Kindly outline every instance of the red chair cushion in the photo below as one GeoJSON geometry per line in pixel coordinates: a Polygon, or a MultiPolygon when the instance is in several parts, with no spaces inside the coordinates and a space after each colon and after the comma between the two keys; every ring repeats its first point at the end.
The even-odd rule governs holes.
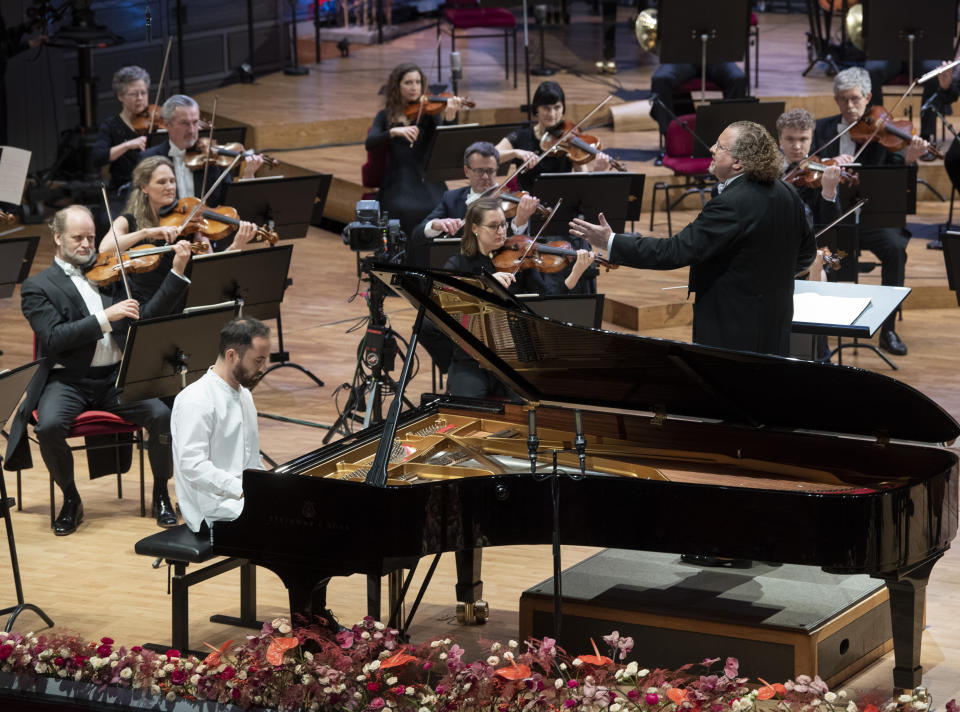
{"type": "Polygon", "coordinates": [[[758,24],[758,18],[756,13],[755,12],[751,12],[751,16],[750,25],[753,26],[757,26],[758,24]]]}
{"type": "Polygon", "coordinates": [[[693,155],[693,137],[690,133],[696,130],[696,114],[686,114],[678,117],[668,125],[664,144],[665,156],[688,158],[693,155]],[[685,123],[689,131],[684,128],[681,122],[685,123]]]}
{"type": "MultiPolygon", "coordinates": [[[[115,434],[120,433],[135,433],[140,430],[140,426],[129,422],[111,412],[96,410],[89,410],[81,413],[74,420],[67,435],[68,438],[115,434]]],[[[38,413],[35,409],[32,414],[34,423],[38,422],[38,413]]]]}
{"type": "Polygon", "coordinates": [[[443,18],[456,28],[466,29],[475,28],[491,28],[495,27],[506,28],[512,28],[516,26],[516,19],[511,11],[503,8],[470,8],[468,9],[447,9],[443,11],[443,18]]]}
{"type": "Polygon", "coordinates": [[[710,158],[675,157],[668,156],[664,156],[662,163],[679,175],[692,175],[707,174],[711,160],[710,158]]]}
{"type": "MultiPolygon", "coordinates": [[[[692,93],[700,91],[701,81],[699,76],[679,85],[673,89],[673,94],[688,93],[692,93]]],[[[716,91],[720,91],[721,87],[708,79],[705,84],[706,90],[716,91]]]]}

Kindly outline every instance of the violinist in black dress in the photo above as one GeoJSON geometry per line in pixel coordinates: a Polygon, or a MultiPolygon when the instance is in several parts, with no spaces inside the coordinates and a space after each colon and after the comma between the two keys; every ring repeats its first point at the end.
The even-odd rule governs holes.
{"type": "Polygon", "coordinates": [[[114,93],[121,105],[121,112],[106,119],[101,123],[92,148],[92,158],[95,168],[109,165],[110,179],[107,192],[114,198],[121,198],[120,189],[129,184],[133,171],[140,159],[140,152],[146,148],[147,135],[141,135],[134,127],[135,120],[146,111],[149,103],[148,92],[151,76],[140,66],[125,66],[114,72],[112,84],[114,93]]]}

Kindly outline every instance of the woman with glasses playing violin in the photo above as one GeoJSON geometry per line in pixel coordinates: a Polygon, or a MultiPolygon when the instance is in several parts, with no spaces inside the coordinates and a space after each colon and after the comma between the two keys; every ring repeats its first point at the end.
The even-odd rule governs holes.
{"type": "MultiPolygon", "coordinates": [[[[533,156],[541,153],[540,144],[541,140],[546,133],[564,121],[565,97],[563,90],[556,81],[544,81],[537,87],[531,102],[535,117],[534,123],[511,132],[497,144],[502,163],[513,162],[517,167],[533,156]]],[[[576,165],[565,155],[554,153],[545,157],[535,166],[529,167],[517,177],[518,185],[522,190],[530,191],[537,177],[543,173],[564,173],[574,171],[605,171],[610,169],[610,159],[608,155],[599,151],[595,158],[589,162],[581,165],[576,165]]]]}
{"type": "Polygon", "coordinates": [[[133,127],[134,119],[145,111],[149,103],[148,92],[150,77],[146,70],[137,66],[125,66],[116,71],[113,77],[113,90],[121,106],[121,112],[108,118],[101,123],[92,148],[92,156],[95,167],[99,168],[109,164],[110,177],[108,192],[112,198],[119,198],[120,188],[130,182],[133,171],[140,159],[140,152],[146,148],[146,136],[138,133],[133,127]]]}
{"type": "Polygon", "coordinates": [[[417,65],[404,62],[393,69],[385,87],[385,108],[378,112],[366,139],[365,146],[368,152],[387,151],[388,159],[379,194],[381,210],[388,212],[391,219],[399,219],[402,230],[408,238],[417,225],[440,200],[445,189],[445,183],[428,181],[424,174],[426,156],[431,137],[437,126],[455,123],[460,104],[459,98],[451,97],[442,113],[437,115],[420,115],[410,119],[404,112],[411,103],[419,102],[427,87],[426,77],[417,65]]]}

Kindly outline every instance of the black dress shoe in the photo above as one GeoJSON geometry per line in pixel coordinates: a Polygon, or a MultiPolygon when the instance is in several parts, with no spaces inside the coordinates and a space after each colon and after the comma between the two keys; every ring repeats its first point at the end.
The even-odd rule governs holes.
{"type": "Polygon", "coordinates": [[[162,527],[171,527],[177,525],[178,521],[178,516],[172,504],[166,491],[161,491],[154,499],[152,507],[152,515],[156,517],[157,524],[162,527]]]}
{"type": "Polygon", "coordinates": [[[879,347],[891,354],[901,356],[907,354],[908,350],[906,346],[900,339],[893,329],[882,331],[879,338],[879,347]]]}
{"type": "Polygon", "coordinates": [[[54,523],[54,534],[57,536],[65,536],[74,532],[83,520],[83,507],[82,502],[78,499],[65,499],[59,514],[54,523]]]}

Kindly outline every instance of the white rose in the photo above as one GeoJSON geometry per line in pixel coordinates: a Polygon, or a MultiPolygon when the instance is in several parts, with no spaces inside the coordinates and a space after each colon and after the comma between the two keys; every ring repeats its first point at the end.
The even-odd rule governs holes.
{"type": "Polygon", "coordinates": [[[824,699],[827,703],[831,703],[836,702],[837,696],[833,691],[829,691],[824,694],[824,699]]]}
{"type": "Polygon", "coordinates": [[[163,669],[167,672],[172,672],[175,668],[175,666],[171,663],[167,663],[164,667],[163,669]]]}
{"type": "Polygon", "coordinates": [[[440,640],[433,640],[435,641],[431,641],[430,646],[432,648],[438,648],[442,644],[440,640]]]}
{"type": "Polygon", "coordinates": [[[380,668],[381,662],[378,658],[377,660],[375,660],[371,661],[370,666],[370,670],[374,671],[380,668]]]}
{"type": "Polygon", "coordinates": [[[284,624],[280,626],[279,631],[280,633],[285,635],[291,632],[291,628],[289,624],[284,624]]]}
{"type": "Polygon", "coordinates": [[[919,700],[913,702],[913,708],[919,710],[924,710],[929,706],[926,702],[919,700]]]}
{"type": "Polygon", "coordinates": [[[847,693],[845,690],[841,689],[841,690],[837,692],[838,697],[843,698],[847,697],[847,693]]]}
{"type": "Polygon", "coordinates": [[[151,686],[151,694],[155,695],[155,696],[160,694],[161,690],[159,686],[155,684],[151,686]]]}
{"type": "Polygon", "coordinates": [[[854,701],[850,701],[846,708],[846,712],[858,712],[858,708],[855,702],[854,701]]]}
{"type": "Polygon", "coordinates": [[[741,707],[741,703],[739,699],[735,699],[731,704],[731,708],[732,712],[740,712],[741,707]]]}
{"type": "Polygon", "coordinates": [[[413,695],[415,691],[413,687],[409,686],[407,686],[404,691],[404,694],[408,696],[412,696],[413,695]]]}
{"type": "Polygon", "coordinates": [[[396,685],[397,681],[397,677],[396,676],[392,676],[386,679],[386,685],[391,686],[396,685]]]}
{"type": "Polygon", "coordinates": [[[572,662],[573,667],[578,667],[582,665],[582,661],[578,658],[575,658],[572,662]]]}
{"type": "Polygon", "coordinates": [[[500,660],[498,656],[492,655],[487,658],[487,663],[492,666],[499,664],[500,660]]]}
{"type": "Polygon", "coordinates": [[[359,692],[354,692],[353,695],[354,699],[360,700],[361,698],[362,700],[362,694],[359,692]]]}
{"type": "Polygon", "coordinates": [[[515,649],[518,647],[519,643],[515,640],[509,640],[508,645],[509,648],[515,649]]]}
{"type": "Polygon", "coordinates": [[[561,678],[556,678],[554,684],[555,688],[559,690],[560,689],[565,685],[564,680],[561,678]]]}
{"type": "Polygon", "coordinates": [[[619,712],[622,708],[620,704],[618,703],[612,703],[614,704],[610,705],[608,709],[612,712],[619,712]]]}
{"type": "Polygon", "coordinates": [[[650,671],[647,669],[642,669],[637,672],[637,676],[640,677],[644,677],[648,675],[650,671]]]}
{"type": "Polygon", "coordinates": [[[566,663],[562,663],[559,665],[559,669],[562,671],[563,671],[567,670],[567,666],[566,663]]]}
{"type": "Polygon", "coordinates": [[[370,633],[366,631],[363,631],[360,637],[365,640],[371,639],[370,638],[370,633]]]}
{"type": "Polygon", "coordinates": [[[190,680],[190,684],[197,685],[200,679],[200,675],[195,673],[195,674],[191,676],[190,680]]]}
{"type": "Polygon", "coordinates": [[[440,653],[438,657],[442,661],[446,660],[448,658],[448,654],[446,653],[440,653]]]}
{"type": "MultiPolygon", "coordinates": [[[[442,640],[445,645],[450,645],[452,641],[451,640],[450,638],[446,638],[442,640]]],[[[395,631],[394,634],[396,633],[395,631]]]]}
{"type": "Polygon", "coordinates": [[[495,653],[500,651],[503,647],[501,643],[499,642],[494,642],[491,646],[490,648],[491,652],[495,653]]]}
{"type": "Polygon", "coordinates": [[[130,668],[124,668],[120,673],[120,677],[124,679],[130,679],[132,676],[132,669],[130,668]]]}

